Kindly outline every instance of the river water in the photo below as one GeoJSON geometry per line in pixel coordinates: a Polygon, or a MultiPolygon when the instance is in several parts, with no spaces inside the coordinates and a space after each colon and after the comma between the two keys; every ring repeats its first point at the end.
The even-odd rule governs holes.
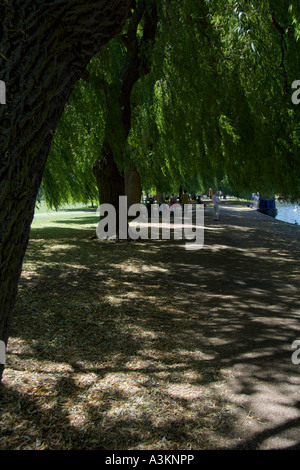
{"type": "Polygon", "coordinates": [[[300,225],[300,205],[296,204],[289,203],[276,201],[276,205],[277,213],[275,219],[280,220],[293,224],[298,223],[296,224],[300,225]]]}

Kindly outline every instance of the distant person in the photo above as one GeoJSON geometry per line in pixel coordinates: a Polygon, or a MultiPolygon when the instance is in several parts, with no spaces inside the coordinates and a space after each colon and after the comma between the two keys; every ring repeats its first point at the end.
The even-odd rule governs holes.
{"type": "Polygon", "coordinates": [[[200,194],[197,199],[197,203],[199,204],[203,204],[204,205],[204,209],[206,209],[206,203],[202,201],[200,194]]]}
{"type": "Polygon", "coordinates": [[[220,200],[217,194],[217,191],[214,191],[212,197],[213,206],[215,218],[214,219],[215,221],[219,221],[219,210],[220,200]]]}
{"type": "Polygon", "coordinates": [[[170,207],[175,204],[177,203],[177,199],[175,195],[174,194],[173,192],[170,199],[170,207]]]}
{"type": "Polygon", "coordinates": [[[187,190],[184,190],[183,194],[181,196],[181,202],[183,205],[184,206],[185,204],[189,204],[190,200],[190,198],[188,194],[187,195],[187,190]]]}

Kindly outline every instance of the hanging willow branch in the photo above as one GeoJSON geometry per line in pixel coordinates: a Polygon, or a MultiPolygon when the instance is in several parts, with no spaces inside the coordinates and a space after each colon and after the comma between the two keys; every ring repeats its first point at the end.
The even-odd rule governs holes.
{"type": "Polygon", "coordinates": [[[285,57],[284,38],[286,33],[286,29],[279,25],[275,18],[274,12],[272,10],[271,15],[272,19],[272,23],[273,23],[280,36],[281,57],[280,67],[281,67],[283,73],[284,85],[284,91],[286,96],[290,95],[290,89],[289,91],[287,72],[285,66],[285,57]]]}

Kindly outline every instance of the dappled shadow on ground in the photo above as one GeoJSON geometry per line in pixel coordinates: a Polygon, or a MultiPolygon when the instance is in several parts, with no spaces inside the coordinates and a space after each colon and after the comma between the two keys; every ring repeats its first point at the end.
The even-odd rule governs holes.
{"type": "Polygon", "coordinates": [[[221,222],[213,222],[210,209],[205,214],[205,245],[200,251],[186,251],[183,242],[165,241],[147,241],[115,243],[89,239],[90,232],[76,229],[33,229],[23,271],[12,336],[9,344],[1,407],[4,415],[0,448],[26,448],[183,449],[250,448],[299,448],[299,367],[291,362],[293,340],[299,339],[299,228],[271,220],[250,211],[224,208],[221,212],[221,222]]]}

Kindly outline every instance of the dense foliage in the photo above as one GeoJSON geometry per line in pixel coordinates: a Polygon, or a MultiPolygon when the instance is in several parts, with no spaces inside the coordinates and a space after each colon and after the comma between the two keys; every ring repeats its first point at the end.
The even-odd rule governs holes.
{"type": "MultiPolygon", "coordinates": [[[[159,0],[159,18],[154,50],[149,51],[152,72],[138,80],[131,95],[132,121],[126,151],[117,153],[124,159],[116,163],[122,172],[129,160],[133,160],[141,176],[144,189],[159,187],[164,191],[178,191],[179,187],[186,187],[189,192],[207,191],[210,186],[241,196],[256,191],[269,196],[277,192],[290,199],[300,198],[300,136],[299,121],[300,107],[292,103],[292,83],[300,77],[300,9],[296,1],[183,0],[180,5],[174,0],[159,0]]],[[[87,81],[80,80],[74,90],[54,139],[43,182],[46,199],[50,205],[57,206],[62,202],[79,201],[97,201],[97,189],[92,173],[93,162],[99,157],[107,118],[111,123],[114,109],[109,98],[113,94],[126,53],[126,29],[92,60],[87,70],[87,81]]],[[[119,116],[115,115],[115,142],[118,146],[119,116]]]]}

